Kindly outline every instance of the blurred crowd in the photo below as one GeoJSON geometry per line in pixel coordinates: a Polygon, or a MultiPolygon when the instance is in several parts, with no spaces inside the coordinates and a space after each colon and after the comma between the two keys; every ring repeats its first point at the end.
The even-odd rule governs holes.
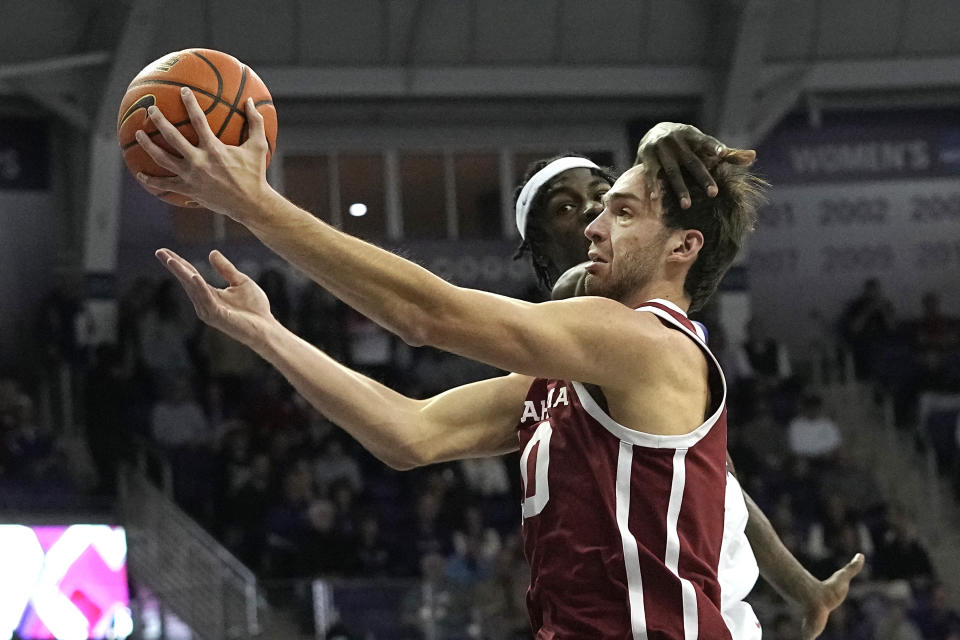
{"type": "Polygon", "coordinates": [[[892,397],[897,425],[914,433],[919,446],[930,449],[935,457],[939,472],[950,480],[955,491],[960,496],[960,456],[957,451],[960,440],[960,319],[943,312],[941,296],[933,291],[918,293],[918,309],[901,316],[885,293],[879,280],[871,279],[866,281],[860,294],[849,302],[841,319],[841,329],[844,342],[852,355],[856,376],[875,385],[877,391],[892,397]]]}
{"type": "MultiPolygon", "coordinates": [[[[121,297],[118,343],[86,351],[68,337],[75,322],[69,291],[53,292],[44,309],[45,367],[71,369],[78,421],[85,425],[88,451],[96,471],[89,490],[109,494],[115,484],[118,464],[145,447],[169,470],[176,501],[289,602],[304,597],[304,582],[317,577],[346,581],[355,578],[406,579],[395,615],[408,638],[529,638],[524,599],[527,575],[520,544],[518,455],[458,462],[399,473],[386,468],[306,404],[280,376],[245,347],[198,323],[174,281],[140,279],[121,297]]],[[[833,420],[804,367],[797,367],[784,343],[751,320],[743,343],[731,344],[722,326],[708,323],[712,347],[724,366],[730,387],[729,449],[744,488],[768,515],[788,548],[817,576],[824,579],[859,552],[867,554],[864,584],[831,619],[824,639],[960,639],[960,619],[949,603],[908,506],[888,503],[868,470],[860,468],[844,447],[844,425],[833,420]]],[[[895,398],[899,423],[925,428],[931,398],[960,393],[960,322],[943,314],[936,293],[924,294],[919,312],[900,322],[877,281],[869,280],[837,321],[838,351],[852,356],[856,376],[895,398]]],[[[273,314],[290,329],[344,363],[413,397],[424,397],[499,372],[429,348],[412,349],[313,285],[294,283],[280,270],[264,269],[257,278],[270,297],[273,314]]],[[[66,487],[69,451],[37,414],[30,384],[9,377],[0,380],[0,487],[66,487]]],[[[786,640],[797,636],[796,618],[761,580],[751,599],[771,637],[786,640]]],[[[341,611],[345,637],[350,637],[351,611],[341,611]]],[[[956,415],[949,440],[956,450],[956,415]]]]}

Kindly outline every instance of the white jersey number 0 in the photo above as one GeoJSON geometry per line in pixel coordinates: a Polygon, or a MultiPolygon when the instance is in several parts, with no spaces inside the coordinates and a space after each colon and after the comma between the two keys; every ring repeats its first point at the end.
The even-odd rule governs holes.
{"type": "Polygon", "coordinates": [[[543,421],[537,428],[524,449],[520,461],[523,490],[522,514],[524,519],[537,515],[543,510],[549,500],[548,470],[549,466],[549,448],[552,431],[550,421],[543,421]]]}

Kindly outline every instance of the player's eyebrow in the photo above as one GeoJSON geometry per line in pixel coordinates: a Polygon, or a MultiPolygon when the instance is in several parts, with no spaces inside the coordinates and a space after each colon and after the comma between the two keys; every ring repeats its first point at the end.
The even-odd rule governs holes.
{"type": "MultiPolygon", "coordinates": [[[[569,193],[574,193],[575,191],[573,188],[565,184],[560,184],[554,186],[547,190],[546,197],[548,200],[560,193],[568,192],[569,193]]],[[[596,178],[588,184],[588,188],[595,188],[599,186],[609,185],[610,183],[600,177],[596,178]]]]}
{"type": "Polygon", "coordinates": [[[603,196],[602,201],[605,207],[609,205],[610,201],[615,200],[629,200],[637,202],[642,202],[642,199],[630,192],[620,191],[614,191],[613,190],[606,192],[603,196]]]}

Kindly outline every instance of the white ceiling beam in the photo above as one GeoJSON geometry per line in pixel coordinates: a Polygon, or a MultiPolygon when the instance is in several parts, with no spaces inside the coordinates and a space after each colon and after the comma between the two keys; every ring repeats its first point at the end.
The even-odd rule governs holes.
{"type": "Polygon", "coordinates": [[[525,97],[548,96],[571,97],[660,97],[699,96],[707,90],[710,70],[697,66],[575,67],[447,67],[425,68],[376,67],[350,68],[266,67],[257,69],[274,97],[293,98],[361,97],[365,98],[470,97],[525,97]]]}
{"type": "MultiPolygon", "coordinates": [[[[957,71],[960,67],[960,56],[953,57],[897,58],[849,61],[825,61],[812,64],[804,82],[804,90],[818,92],[843,92],[873,90],[911,90],[928,88],[960,88],[960,76],[957,71]]],[[[765,84],[801,67],[792,63],[768,64],[761,75],[761,82],[765,84]]]]}
{"type": "Polygon", "coordinates": [[[0,64],[0,80],[28,77],[33,77],[37,75],[65,71],[81,67],[98,66],[108,63],[112,57],[110,52],[101,51],[58,57],[26,62],[0,64]]]}
{"type": "Polygon", "coordinates": [[[92,119],[84,110],[82,106],[65,98],[64,96],[51,91],[39,88],[25,80],[7,82],[14,87],[16,93],[30,98],[37,103],[75,127],[83,131],[89,131],[92,126],[92,119]]]}
{"type": "Polygon", "coordinates": [[[727,73],[717,121],[717,136],[734,146],[751,146],[750,126],[756,113],[757,102],[756,97],[757,79],[764,66],[764,59],[772,9],[771,3],[764,0],[744,0],[736,27],[736,34],[732,58],[727,73]]]}
{"type": "Polygon", "coordinates": [[[95,125],[100,135],[115,135],[117,107],[120,103],[130,81],[150,60],[147,54],[153,41],[156,27],[156,18],[160,5],[159,0],[135,0],[131,4],[123,32],[118,43],[106,83],[102,89],[100,103],[95,120],[95,125]]]}
{"type": "Polygon", "coordinates": [[[749,138],[746,142],[751,147],[756,146],[777,124],[788,113],[794,108],[804,93],[805,79],[809,72],[804,69],[799,69],[788,74],[779,82],[767,87],[760,97],[756,100],[754,116],[749,125],[749,138]]]}

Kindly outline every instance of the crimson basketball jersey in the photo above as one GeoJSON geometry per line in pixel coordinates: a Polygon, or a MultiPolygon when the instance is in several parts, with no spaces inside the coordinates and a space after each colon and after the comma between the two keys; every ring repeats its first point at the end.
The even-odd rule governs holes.
{"type": "MultiPolygon", "coordinates": [[[[656,314],[666,326],[684,332],[704,351],[710,367],[711,406],[706,421],[687,435],[665,436],[640,432],[615,423],[578,382],[537,379],[528,392],[518,430],[522,454],[524,547],[532,571],[527,605],[537,639],[600,638],[628,638],[650,640],[716,640],[736,638],[721,611],[720,571],[727,496],[726,443],[726,387],[720,368],[694,325],[678,307],[664,300],[651,300],[636,310],[656,314]]],[[[750,638],[759,637],[759,625],[752,617],[750,638]]]]}

